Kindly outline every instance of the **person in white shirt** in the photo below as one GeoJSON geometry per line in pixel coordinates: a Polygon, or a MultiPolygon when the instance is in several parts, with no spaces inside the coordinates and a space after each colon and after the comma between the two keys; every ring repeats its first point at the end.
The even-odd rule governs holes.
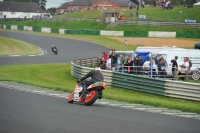
{"type": "Polygon", "coordinates": [[[111,58],[108,58],[106,64],[106,68],[107,70],[111,70],[111,58]]]}
{"type": "MultiPolygon", "coordinates": [[[[188,57],[184,57],[184,61],[183,64],[180,65],[181,69],[182,70],[180,70],[178,75],[185,75],[186,71],[188,70],[189,64],[187,58],[188,57]]],[[[181,77],[182,80],[184,80],[184,77],[181,77]]]]}

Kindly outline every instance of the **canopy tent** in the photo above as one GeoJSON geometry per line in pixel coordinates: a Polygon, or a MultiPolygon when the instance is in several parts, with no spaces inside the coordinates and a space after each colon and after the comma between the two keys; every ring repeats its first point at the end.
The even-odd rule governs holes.
{"type": "Polygon", "coordinates": [[[194,4],[195,6],[198,5],[200,6],[200,2],[198,2],[194,4]]]}

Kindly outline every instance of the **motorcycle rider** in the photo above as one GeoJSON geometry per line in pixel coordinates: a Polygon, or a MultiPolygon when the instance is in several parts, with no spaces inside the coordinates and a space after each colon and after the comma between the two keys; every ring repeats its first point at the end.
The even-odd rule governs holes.
{"type": "MultiPolygon", "coordinates": [[[[87,74],[77,81],[77,83],[83,82],[81,83],[83,88],[82,92],[86,94],[87,94],[87,87],[90,86],[90,85],[96,83],[94,82],[103,81],[104,80],[103,76],[101,72],[101,68],[97,67],[99,68],[95,68],[95,70],[92,70],[87,74]],[[91,80],[84,80],[88,78],[91,77],[91,80]]],[[[102,92],[100,92],[99,95],[99,99],[103,98],[102,97],[102,92]]]]}
{"type": "Polygon", "coordinates": [[[55,49],[57,52],[57,47],[54,45],[52,45],[52,51],[53,53],[55,49]]]}

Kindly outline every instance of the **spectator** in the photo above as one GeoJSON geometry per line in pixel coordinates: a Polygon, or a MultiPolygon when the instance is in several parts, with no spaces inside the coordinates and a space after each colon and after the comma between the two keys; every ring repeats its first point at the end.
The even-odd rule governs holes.
{"type": "Polygon", "coordinates": [[[172,73],[175,78],[175,75],[178,69],[178,65],[177,62],[178,56],[176,56],[174,57],[176,58],[171,60],[172,66],[172,73]]]}
{"type": "MultiPolygon", "coordinates": [[[[184,61],[182,65],[180,65],[181,69],[178,74],[179,75],[185,75],[186,71],[188,70],[189,64],[187,58],[188,57],[184,57],[184,61]]],[[[184,80],[184,77],[179,78],[182,80],[184,80]]]]}
{"type": "Polygon", "coordinates": [[[117,62],[118,56],[115,51],[115,49],[113,49],[111,55],[111,67],[115,72],[117,68],[117,62]]]}
{"type": "Polygon", "coordinates": [[[192,64],[191,59],[190,61],[188,56],[187,59],[187,60],[189,64],[188,70],[188,74],[191,75],[193,73],[189,70],[191,70],[192,64]]]}
{"type": "Polygon", "coordinates": [[[106,62],[106,70],[111,70],[111,58],[109,57],[106,62]]]}
{"type": "Polygon", "coordinates": [[[162,57],[159,59],[159,63],[157,64],[158,70],[158,75],[160,78],[164,78],[166,74],[166,69],[164,59],[162,57]]]}
{"type": "Polygon", "coordinates": [[[125,40],[124,45],[125,46],[127,46],[127,40],[125,40]]]}
{"type": "Polygon", "coordinates": [[[123,72],[123,55],[121,54],[119,59],[118,57],[118,68],[119,72],[123,72]]]}
{"type": "Polygon", "coordinates": [[[123,61],[123,72],[126,73],[127,73],[128,60],[128,56],[126,55],[125,59],[123,61]]]}
{"type": "Polygon", "coordinates": [[[161,57],[163,60],[164,66],[167,67],[168,67],[168,63],[167,62],[162,55],[161,57]]]}
{"type": "Polygon", "coordinates": [[[133,73],[133,62],[132,57],[129,57],[127,64],[128,67],[127,68],[128,73],[131,74],[133,73]]]}
{"type": "Polygon", "coordinates": [[[99,66],[97,67],[100,67],[102,69],[106,69],[105,61],[104,61],[102,57],[99,57],[99,66]]]}
{"type": "Polygon", "coordinates": [[[142,6],[144,8],[145,3],[144,0],[142,0],[141,4],[141,8],[142,6]]]}
{"type": "Polygon", "coordinates": [[[148,59],[144,62],[143,66],[144,74],[147,75],[148,75],[149,67],[150,69],[150,64],[149,57],[146,58],[148,59]]]}
{"type": "Polygon", "coordinates": [[[150,65],[149,70],[149,74],[151,77],[151,68],[152,67],[152,78],[153,76],[155,78],[157,74],[156,72],[157,66],[155,63],[155,59],[152,59],[152,65],[153,66],[151,66],[151,62],[149,63],[150,65]]]}
{"type": "Polygon", "coordinates": [[[141,58],[139,54],[134,61],[134,65],[136,66],[136,74],[138,75],[142,75],[142,72],[141,72],[143,64],[143,60],[141,58]]]}

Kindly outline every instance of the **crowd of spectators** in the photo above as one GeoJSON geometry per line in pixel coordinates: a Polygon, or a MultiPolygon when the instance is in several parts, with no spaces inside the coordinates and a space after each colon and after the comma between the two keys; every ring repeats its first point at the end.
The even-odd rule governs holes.
{"type": "MultiPolygon", "coordinates": [[[[149,56],[144,62],[141,58],[140,55],[137,55],[133,60],[132,57],[127,55],[123,56],[122,54],[118,56],[118,55],[113,48],[113,50],[109,52],[103,52],[101,57],[99,57],[99,66],[101,69],[114,71],[131,74],[142,75],[152,75],[152,77],[157,78],[155,77],[161,78],[165,78],[167,74],[168,63],[167,62],[162,56],[157,60],[159,61],[155,61],[153,58],[151,62],[149,56]]],[[[178,66],[177,62],[176,62],[178,58],[176,55],[175,58],[171,60],[172,66],[172,73],[175,77],[175,74],[177,71],[178,75],[184,75],[186,70],[190,70],[192,64],[188,57],[185,57],[184,60],[183,64],[182,64],[178,66]],[[182,68],[179,71],[178,67],[182,68]]]]}
{"type": "MultiPolygon", "coordinates": [[[[148,0],[149,5],[153,5],[154,7],[158,6],[164,9],[172,9],[173,8],[172,1],[168,0],[148,0]]],[[[140,6],[144,8],[145,2],[146,1],[142,0],[140,4],[140,6]]]]}

